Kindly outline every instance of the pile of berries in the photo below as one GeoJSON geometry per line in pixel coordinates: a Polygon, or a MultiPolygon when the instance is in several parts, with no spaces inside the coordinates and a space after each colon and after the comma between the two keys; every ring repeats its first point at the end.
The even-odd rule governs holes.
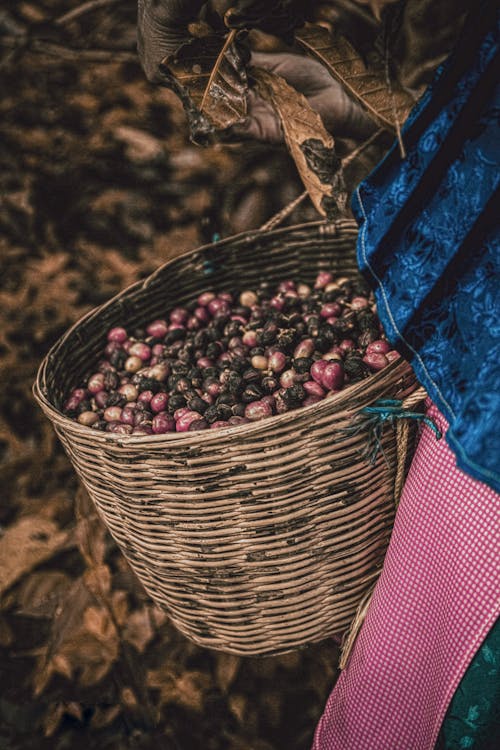
{"type": "Polygon", "coordinates": [[[386,340],[376,314],[373,298],[362,281],[333,277],[331,273],[320,271],[313,286],[286,280],[274,287],[264,282],[256,290],[245,290],[239,294],[204,292],[190,305],[175,308],[163,319],[154,320],[143,330],[128,331],[122,327],[114,327],[107,333],[108,342],[96,370],[81,387],[72,390],[63,407],[65,414],[83,425],[113,433],[143,435],[221,428],[256,421],[315,403],[382,369],[399,356],[386,340]]]}

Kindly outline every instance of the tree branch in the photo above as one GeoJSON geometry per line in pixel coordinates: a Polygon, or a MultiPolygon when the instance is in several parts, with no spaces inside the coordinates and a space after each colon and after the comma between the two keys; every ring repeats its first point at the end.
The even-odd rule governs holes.
{"type": "Polygon", "coordinates": [[[54,22],[57,26],[63,26],[68,24],[86,14],[100,8],[115,5],[124,1],[122,0],[88,0],[85,2],[73,9],[55,19],[54,22]]]}
{"type": "Polygon", "coordinates": [[[138,63],[137,55],[132,51],[124,49],[86,49],[70,47],[38,38],[21,35],[16,37],[6,36],[0,36],[0,47],[5,47],[13,50],[20,49],[24,51],[28,51],[60,57],[67,60],[85,60],[90,62],[103,63],[114,63],[129,62],[138,63]]]}

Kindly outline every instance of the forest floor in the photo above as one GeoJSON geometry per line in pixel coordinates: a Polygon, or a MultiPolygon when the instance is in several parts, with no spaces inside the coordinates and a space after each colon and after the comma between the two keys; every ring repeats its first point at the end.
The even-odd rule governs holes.
{"type": "MultiPolygon", "coordinates": [[[[172,92],[151,86],[145,79],[133,52],[133,3],[64,29],[70,40],[83,35],[90,50],[106,39],[131,50],[96,62],[91,55],[66,53],[46,30],[75,4],[58,0],[19,3],[8,0],[0,13],[0,28],[10,39],[29,31],[48,41],[36,45],[28,33],[24,43],[2,48],[0,120],[0,251],[2,264],[0,298],[0,628],[0,750],[124,750],[128,748],[168,750],[306,750],[337,674],[338,648],[332,640],[278,657],[242,658],[200,648],[184,638],[152,603],[97,517],[51,427],[33,399],[31,390],[38,366],[52,344],[86,312],[180,253],[213,239],[258,227],[302,191],[293,163],[283,149],[259,145],[194,147],[189,141],[183,110],[172,92]]],[[[318,218],[307,204],[290,217],[292,223],[318,218]]]]}

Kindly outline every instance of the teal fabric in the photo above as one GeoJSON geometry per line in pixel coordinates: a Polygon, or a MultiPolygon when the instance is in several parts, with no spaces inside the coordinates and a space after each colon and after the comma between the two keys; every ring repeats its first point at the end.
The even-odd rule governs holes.
{"type": "Polygon", "coordinates": [[[458,688],[453,697],[444,720],[435,750],[500,750],[500,620],[497,620],[467,670],[458,688]]]}

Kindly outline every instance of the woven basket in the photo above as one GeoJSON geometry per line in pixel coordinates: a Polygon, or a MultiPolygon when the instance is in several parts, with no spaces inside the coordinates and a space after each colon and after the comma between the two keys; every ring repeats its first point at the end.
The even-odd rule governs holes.
{"type": "Polygon", "coordinates": [[[66,392],[94,370],[110,327],[121,324],[140,326],[213,287],[221,291],[255,287],[260,280],[278,281],[290,277],[312,282],[319,269],[331,269],[345,277],[357,274],[354,250],[357,232],[356,223],[346,220],[333,225],[318,223],[230,238],[176,258],[80,320],[54,346],[41,365],[34,388],[35,397],[51,421],[76,470],[111,533],[153,600],[166,611],[180,632],[203,646],[243,655],[285,652],[343,630],[349,625],[362,598],[380,572],[394,517],[394,484],[397,471],[411,450],[411,439],[401,455],[395,430],[388,428],[382,434],[382,448],[373,466],[360,456],[368,438],[367,429],[348,433],[359,410],[381,398],[404,399],[418,387],[410,366],[401,359],[375,375],[319,403],[257,422],[213,431],[144,436],[124,436],[92,430],[65,417],[60,411],[66,392]]]}

